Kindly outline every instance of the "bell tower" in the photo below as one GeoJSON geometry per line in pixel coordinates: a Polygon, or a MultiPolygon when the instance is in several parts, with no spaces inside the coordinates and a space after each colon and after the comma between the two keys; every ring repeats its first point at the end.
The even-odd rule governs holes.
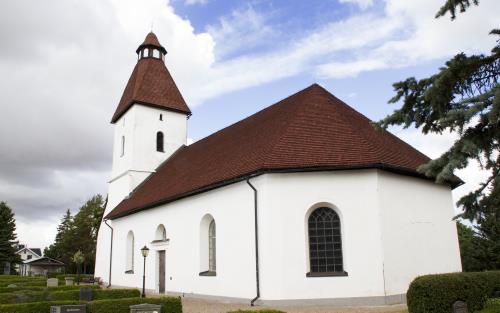
{"type": "MultiPolygon", "coordinates": [[[[113,162],[108,194],[108,199],[104,214],[104,217],[125,198],[161,164],[187,142],[187,118],[192,114],[164,63],[167,51],[159,42],[155,34],[151,32],[146,37],[144,41],[137,49],[137,62],[127,84],[111,121],[114,126],[113,162]]],[[[112,276],[110,271],[111,267],[112,235],[112,222],[102,221],[98,234],[95,270],[95,275],[102,277],[105,283],[111,284],[112,276]]],[[[114,271],[123,269],[112,269],[114,271]]]]}
{"type": "Polygon", "coordinates": [[[138,57],[136,65],[127,84],[117,108],[111,120],[115,129],[113,155],[113,164],[108,196],[108,205],[106,212],[114,207],[145,179],[164,161],[168,158],[180,147],[186,144],[187,136],[187,118],[192,114],[165,65],[166,50],[159,42],[155,34],[150,32],[136,51],[138,57]]]}

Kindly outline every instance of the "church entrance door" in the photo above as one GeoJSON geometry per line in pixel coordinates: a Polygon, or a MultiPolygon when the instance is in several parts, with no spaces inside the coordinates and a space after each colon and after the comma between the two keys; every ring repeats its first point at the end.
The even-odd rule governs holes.
{"type": "Polygon", "coordinates": [[[159,263],[158,261],[159,269],[159,293],[165,293],[165,250],[160,250],[162,251],[158,251],[158,257],[159,263]]]}

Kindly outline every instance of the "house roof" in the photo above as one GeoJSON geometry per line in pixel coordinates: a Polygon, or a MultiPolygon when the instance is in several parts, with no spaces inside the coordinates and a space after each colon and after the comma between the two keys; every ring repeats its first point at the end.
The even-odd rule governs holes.
{"type": "MultiPolygon", "coordinates": [[[[190,115],[191,112],[171,76],[162,59],[150,57],[139,58],[139,59],[129,79],[116,110],[110,123],[114,123],[134,104],[144,105],[177,112],[190,115]]],[[[139,45],[138,52],[143,46],[153,45],[163,48],[159,43],[155,35],[151,33],[147,35],[143,44],[139,45]]]]}
{"type": "Polygon", "coordinates": [[[42,256],[42,253],[40,248],[29,248],[25,247],[21,249],[16,252],[16,253],[20,253],[24,250],[28,250],[32,253],[40,257],[42,256]]]}
{"type": "Polygon", "coordinates": [[[250,177],[268,172],[277,172],[377,168],[414,176],[424,177],[417,171],[417,167],[429,161],[429,158],[387,131],[376,129],[368,118],[359,113],[318,85],[315,84],[265,109],[188,146],[181,147],[127,197],[106,216],[107,219],[113,219],[250,177]]]}
{"type": "Polygon", "coordinates": [[[66,265],[62,262],[48,257],[43,257],[39,258],[25,261],[22,263],[27,264],[33,265],[48,266],[62,266],[66,265]]]}

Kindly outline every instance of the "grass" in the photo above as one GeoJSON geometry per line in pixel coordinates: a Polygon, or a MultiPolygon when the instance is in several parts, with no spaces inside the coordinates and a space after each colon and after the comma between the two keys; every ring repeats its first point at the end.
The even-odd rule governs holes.
{"type": "Polygon", "coordinates": [[[484,309],[478,312],[479,313],[499,313],[500,311],[500,298],[496,298],[498,299],[492,299],[488,301],[484,309]]]}

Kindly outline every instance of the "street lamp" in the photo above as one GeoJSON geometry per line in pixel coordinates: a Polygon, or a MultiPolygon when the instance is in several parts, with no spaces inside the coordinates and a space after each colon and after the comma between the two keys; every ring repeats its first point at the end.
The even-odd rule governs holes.
{"type": "Polygon", "coordinates": [[[142,298],[145,298],[146,294],[145,293],[145,267],[146,257],[148,256],[149,252],[149,248],[146,246],[144,246],[141,250],[142,255],[144,258],[143,278],[142,298]]]}

